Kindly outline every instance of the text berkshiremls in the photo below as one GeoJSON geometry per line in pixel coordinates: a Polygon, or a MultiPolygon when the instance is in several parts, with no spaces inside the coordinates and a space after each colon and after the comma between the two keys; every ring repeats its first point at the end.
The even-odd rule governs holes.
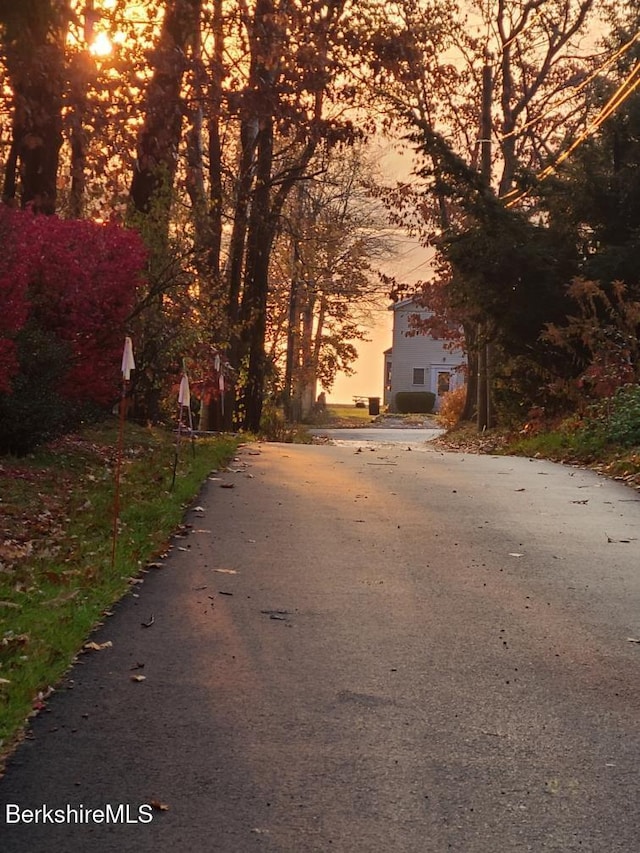
{"type": "Polygon", "coordinates": [[[43,804],[35,808],[24,808],[17,804],[5,804],[5,824],[147,824],[153,820],[153,806],[146,804],[135,806],[128,804],[106,804],[98,808],[88,807],[82,804],[76,805],[67,805],[56,808],[43,804]]]}

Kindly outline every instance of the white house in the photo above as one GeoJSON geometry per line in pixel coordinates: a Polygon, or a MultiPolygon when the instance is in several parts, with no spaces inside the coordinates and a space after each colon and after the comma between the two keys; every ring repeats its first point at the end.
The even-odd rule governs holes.
{"type": "Polygon", "coordinates": [[[435,410],[438,410],[441,398],[444,393],[464,383],[464,373],[465,359],[461,351],[446,349],[445,342],[435,338],[430,334],[408,335],[410,315],[418,315],[422,318],[428,318],[433,313],[417,304],[414,299],[405,299],[389,307],[394,313],[392,347],[384,352],[384,403],[393,412],[395,396],[399,391],[432,391],[436,396],[435,410]]]}

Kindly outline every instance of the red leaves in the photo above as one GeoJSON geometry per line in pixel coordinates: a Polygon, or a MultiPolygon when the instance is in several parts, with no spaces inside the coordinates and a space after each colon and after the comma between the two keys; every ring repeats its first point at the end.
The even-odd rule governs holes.
{"type": "Polygon", "coordinates": [[[0,392],[10,392],[10,378],[20,371],[14,339],[26,322],[63,346],[68,355],[57,390],[69,400],[79,399],[109,405],[118,394],[120,354],[126,319],[133,307],[138,281],[145,262],[145,250],[137,234],[113,224],[99,225],[91,221],[65,220],[2,208],[0,212],[0,235],[4,250],[0,255],[0,392]]]}
{"type": "Polygon", "coordinates": [[[28,313],[26,298],[27,279],[26,242],[15,225],[15,216],[8,208],[0,207],[0,244],[2,248],[0,255],[0,393],[10,390],[10,380],[18,370],[18,360],[13,337],[25,324],[28,313]]]}

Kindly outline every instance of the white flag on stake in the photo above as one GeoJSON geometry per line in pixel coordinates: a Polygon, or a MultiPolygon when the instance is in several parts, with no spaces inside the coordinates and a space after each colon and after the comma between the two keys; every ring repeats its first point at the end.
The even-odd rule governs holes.
{"type": "Polygon", "coordinates": [[[224,399],[225,385],[224,374],[220,373],[218,381],[219,388],[220,392],[221,410],[222,415],[224,416],[224,399]]]}
{"type": "Polygon", "coordinates": [[[188,378],[186,373],[184,373],[181,379],[178,398],[179,405],[182,407],[190,407],[190,391],[188,378]]]}
{"type": "Polygon", "coordinates": [[[131,338],[127,336],[125,339],[122,361],[122,372],[124,381],[129,381],[131,377],[131,370],[135,369],[135,364],[133,352],[133,347],[131,338]]]}

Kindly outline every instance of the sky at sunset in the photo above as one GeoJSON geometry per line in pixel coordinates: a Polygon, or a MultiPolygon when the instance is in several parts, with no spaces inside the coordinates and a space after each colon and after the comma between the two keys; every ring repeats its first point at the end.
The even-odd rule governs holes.
{"type": "MultiPolygon", "coordinates": [[[[354,376],[347,377],[342,374],[338,376],[330,393],[327,394],[327,399],[334,403],[351,403],[353,396],[373,396],[382,397],[383,389],[383,353],[392,344],[392,311],[389,310],[390,300],[382,300],[379,308],[372,318],[374,325],[367,331],[370,342],[357,342],[359,357],[354,366],[356,372],[354,376]]],[[[410,282],[426,277],[429,267],[429,260],[434,250],[427,250],[407,238],[394,261],[388,264],[385,272],[392,273],[402,280],[410,282]]]]}
{"type": "MultiPolygon", "coordinates": [[[[366,330],[369,342],[356,342],[359,357],[353,366],[356,373],[352,376],[338,375],[331,391],[326,395],[330,403],[352,403],[354,396],[383,397],[383,352],[392,345],[392,313],[389,309],[390,300],[382,298],[378,309],[372,317],[372,326],[366,330]]],[[[426,249],[404,234],[399,233],[396,237],[397,248],[394,258],[384,265],[383,271],[408,284],[428,277],[430,260],[433,255],[433,249],[426,249]]],[[[401,154],[390,145],[379,148],[383,180],[390,185],[395,180],[406,180],[411,176],[411,158],[408,153],[401,154]]]]}

